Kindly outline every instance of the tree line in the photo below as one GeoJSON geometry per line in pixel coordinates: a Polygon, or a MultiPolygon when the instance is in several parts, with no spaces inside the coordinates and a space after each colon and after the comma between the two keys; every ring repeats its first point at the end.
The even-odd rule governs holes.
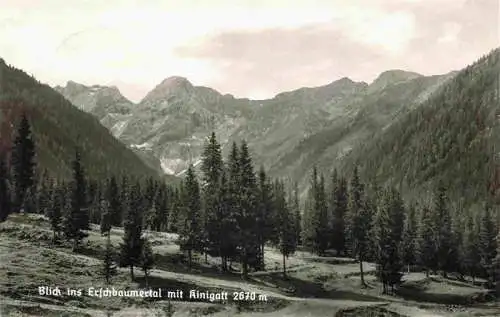
{"type": "Polygon", "coordinates": [[[363,262],[369,261],[377,263],[377,275],[382,282],[384,292],[388,292],[401,283],[403,271],[424,270],[427,274],[439,272],[444,276],[456,272],[463,280],[466,276],[486,278],[488,287],[500,284],[500,260],[498,228],[492,205],[485,204],[482,213],[475,214],[453,209],[447,197],[445,183],[438,183],[431,203],[405,202],[397,188],[383,188],[362,182],[355,167],[350,179],[334,170],[328,180],[314,168],[306,197],[301,203],[297,184],[269,177],[263,166],[256,171],[246,142],[232,144],[227,159],[223,158],[221,148],[214,133],[210,135],[203,151],[200,173],[191,164],[179,185],[170,185],[151,177],[142,179],[123,175],[119,177],[113,175],[103,180],[88,179],[81,161],[81,153],[76,149],[72,167],[73,173],[71,181],[55,179],[37,169],[34,141],[28,120],[23,116],[18,127],[10,157],[3,155],[0,160],[0,220],[5,221],[10,212],[42,213],[50,219],[54,242],[70,242],[74,251],[78,250],[92,223],[99,225],[106,242],[103,272],[108,282],[116,270],[116,265],[130,268],[130,276],[134,279],[134,267],[141,267],[146,274],[154,264],[153,253],[146,234],[147,230],[178,233],[180,249],[186,254],[186,264],[192,268],[193,252],[219,258],[221,270],[229,271],[233,262],[240,262],[242,278],[247,278],[249,271],[265,270],[265,246],[277,247],[283,256],[283,273],[286,277],[286,258],[294,253],[299,246],[322,257],[333,251],[338,255],[356,258],[360,263],[361,282],[364,286],[363,262]],[[118,251],[111,243],[111,227],[123,227],[123,237],[118,251]]]}

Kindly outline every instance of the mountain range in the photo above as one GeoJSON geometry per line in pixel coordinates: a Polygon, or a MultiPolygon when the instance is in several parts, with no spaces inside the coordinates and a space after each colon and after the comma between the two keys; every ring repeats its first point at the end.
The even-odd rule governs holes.
{"type": "Polygon", "coordinates": [[[343,174],[348,174],[356,164],[364,177],[379,185],[392,185],[407,188],[406,195],[426,195],[436,181],[449,182],[453,196],[477,203],[487,196],[500,197],[499,128],[499,101],[500,49],[496,49],[463,69],[442,75],[428,76],[401,70],[384,71],[370,84],[343,78],[319,87],[309,87],[281,93],[267,100],[252,100],[221,93],[208,87],[196,86],[184,77],[169,77],[161,82],[136,104],[125,98],[116,87],[88,86],[69,81],[66,86],[52,89],[17,69],[1,64],[4,125],[2,131],[9,130],[8,104],[25,104],[35,120],[34,128],[44,146],[40,155],[51,168],[64,174],[68,172],[67,162],[71,156],[70,147],[61,144],[80,145],[86,149],[91,166],[104,162],[95,172],[127,170],[138,174],[182,176],[189,164],[199,165],[206,137],[214,130],[226,155],[232,142],[244,139],[248,142],[256,166],[263,165],[272,177],[282,177],[297,181],[302,189],[306,189],[310,171],[316,165],[321,172],[330,173],[335,167],[343,174]]]}
{"type": "Polygon", "coordinates": [[[391,70],[382,73],[373,83],[355,82],[348,78],[342,78],[323,86],[299,89],[281,93],[270,99],[262,100],[239,99],[207,87],[195,86],[184,77],[171,77],[162,81],[136,105],[122,96],[116,87],[88,86],[70,82],[64,87],[54,88],[78,107],[94,115],[119,139],[132,149],[152,167],[170,175],[181,176],[189,164],[199,165],[205,139],[214,130],[223,147],[223,152],[227,153],[231,142],[244,139],[248,142],[257,165],[263,165],[273,176],[288,177],[297,181],[305,188],[308,174],[314,164],[326,171],[330,170],[353,148],[397,120],[402,115],[421,104],[455,76],[457,72],[436,76],[423,76],[417,73],[400,70],[391,70]]]}

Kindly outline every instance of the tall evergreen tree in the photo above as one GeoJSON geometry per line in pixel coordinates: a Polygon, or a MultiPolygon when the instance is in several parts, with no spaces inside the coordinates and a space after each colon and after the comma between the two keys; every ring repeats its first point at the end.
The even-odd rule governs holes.
{"type": "Polygon", "coordinates": [[[56,243],[58,237],[61,230],[61,226],[63,210],[65,206],[65,192],[63,186],[58,186],[57,188],[53,188],[51,192],[51,200],[50,198],[51,205],[47,214],[50,220],[51,227],[53,232],[53,243],[56,243]]]}
{"type": "MultiPolygon", "coordinates": [[[[131,279],[134,280],[134,267],[140,264],[142,248],[142,231],[143,219],[141,210],[136,208],[128,208],[128,209],[124,223],[124,232],[123,243],[121,244],[120,261],[120,266],[124,267],[129,266],[131,279]]],[[[127,201],[133,201],[138,200],[141,195],[140,191],[140,187],[137,182],[132,188],[130,192],[130,197],[127,193],[127,201]]]]}
{"type": "Polygon", "coordinates": [[[327,204],[326,195],[325,180],[322,174],[319,177],[319,181],[317,189],[315,193],[315,210],[317,222],[316,223],[314,245],[314,251],[320,255],[324,255],[328,245],[330,233],[329,230],[328,205],[327,204]]]}
{"type": "Polygon", "coordinates": [[[202,230],[201,215],[201,201],[199,184],[194,171],[194,167],[190,165],[186,173],[185,186],[185,191],[182,198],[184,207],[183,222],[180,233],[180,241],[181,249],[188,252],[188,262],[190,269],[192,266],[192,252],[195,251],[200,250],[202,235],[201,228],[202,230]]]}
{"type": "Polygon", "coordinates": [[[228,271],[228,260],[232,260],[237,254],[237,245],[236,241],[238,236],[237,224],[235,215],[237,211],[231,208],[231,191],[227,175],[227,172],[223,171],[220,183],[218,197],[218,208],[217,210],[218,214],[217,218],[221,220],[219,224],[219,237],[220,243],[219,247],[220,249],[219,253],[222,259],[222,271],[228,271]]]}
{"type": "Polygon", "coordinates": [[[489,287],[493,286],[494,281],[493,262],[496,256],[496,237],[497,233],[493,219],[492,218],[491,211],[488,207],[482,212],[481,219],[479,229],[479,239],[478,243],[479,249],[480,262],[482,270],[483,270],[482,275],[487,278],[489,287]]]}
{"type": "Polygon", "coordinates": [[[110,205],[108,201],[105,197],[101,196],[100,196],[98,205],[101,217],[100,226],[100,230],[102,235],[109,235],[111,230],[112,224],[112,214],[110,209],[110,205]]]}
{"type": "Polygon", "coordinates": [[[402,244],[402,258],[404,262],[407,266],[408,273],[410,273],[410,266],[416,264],[417,258],[416,259],[417,243],[417,230],[416,213],[415,206],[413,205],[408,208],[406,216],[402,244]]]}
{"type": "Polygon", "coordinates": [[[113,276],[117,274],[117,269],[116,267],[114,257],[115,259],[113,247],[111,243],[110,235],[108,233],[106,240],[105,252],[104,255],[102,272],[105,278],[107,286],[108,285],[109,285],[113,276]]]}
{"type": "Polygon", "coordinates": [[[146,286],[148,286],[149,280],[148,282],[149,273],[154,263],[154,257],[152,247],[150,242],[145,238],[143,240],[143,245],[141,255],[141,262],[140,260],[141,267],[144,273],[146,286]]]}
{"type": "Polygon", "coordinates": [[[81,160],[80,153],[77,149],[75,153],[75,158],[73,162],[73,179],[70,186],[71,190],[70,198],[71,206],[69,211],[68,209],[64,222],[64,231],[66,238],[67,238],[73,241],[73,250],[76,250],[82,239],[88,235],[85,231],[90,229],[88,209],[86,195],[86,187],[85,176],[81,160]]]}
{"type": "Polygon", "coordinates": [[[250,262],[257,266],[258,243],[255,230],[255,226],[257,215],[257,184],[252,162],[248,147],[246,142],[242,141],[239,154],[239,166],[240,170],[239,181],[239,195],[240,199],[239,204],[241,208],[237,216],[237,220],[239,231],[239,236],[238,243],[241,249],[241,256],[240,254],[242,268],[241,273],[243,278],[246,279],[248,274],[248,267],[250,262]]]}
{"type": "Polygon", "coordinates": [[[419,224],[418,229],[417,239],[418,253],[418,261],[421,266],[425,268],[427,277],[429,277],[429,270],[437,270],[437,244],[435,238],[435,231],[436,231],[431,209],[425,206],[424,206],[421,212],[419,224]]]}
{"type": "Polygon", "coordinates": [[[221,174],[223,170],[223,164],[220,144],[218,143],[214,132],[213,132],[205,145],[202,157],[202,162],[201,169],[203,173],[202,181],[203,193],[203,220],[205,255],[206,256],[208,252],[215,253],[220,252],[220,245],[222,242],[222,236],[219,230],[220,222],[223,221],[219,217],[218,206],[219,202],[218,198],[221,174]]]}
{"type": "Polygon", "coordinates": [[[436,222],[437,228],[435,237],[437,245],[437,261],[438,269],[442,271],[444,277],[447,277],[447,272],[453,270],[457,263],[457,248],[452,231],[452,221],[446,195],[445,189],[442,183],[439,182],[436,195],[434,198],[434,209],[433,211],[437,221],[436,222]]]}
{"type": "Polygon", "coordinates": [[[463,249],[462,253],[464,258],[462,260],[462,267],[465,272],[471,276],[474,284],[478,271],[478,267],[480,263],[481,259],[479,251],[479,231],[474,225],[474,221],[472,216],[468,215],[466,222],[463,245],[463,249]]]}
{"type": "Polygon", "coordinates": [[[12,204],[9,186],[9,175],[7,167],[5,162],[3,158],[0,158],[0,223],[6,220],[11,211],[12,204]]]}
{"type": "Polygon", "coordinates": [[[318,252],[317,248],[318,234],[318,228],[320,227],[319,220],[320,222],[318,208],[319,204],[318,197],[322,196],[318,192],[320,188],[318,177],[317,168],[314,166],[312,171],[309,190],[307,194],[305,205],[303,221],[303,241],[304,245],[313,252],[318,252]]]}
{"type": "Polygon", "coordinates": [[[294,223],[296,241],[298,245],[302,244],[301,238],[302,226],[302,216],[299,197],[299,190],[298,183],[294,181],[293,185],[293,189],[292,194],[290,201],[290,207],[294,216],[294,217],[295,225],[294,223]]]}
{"type": "Polygon", "coordinates": [[[23,114],[21,118],[13,145],[11,157],[12,179],[14,187],[14,205],[15,211],[19,211],[25,201],[26,201],[25,196],[27,192],[35,183],[35,144],[29,122],[25,114],[23,114]]]}
{"type": "Polygon", "coordinates": [[[364,190],[359,178],[357,165],[353,173],[349,197],[348,208],[348,224],[346,227],[349,249],[352,255],[358,259],[360,267],[360,277],[362,285],[366,285],[364,280],[363,263],[366,257],[368,250],[369,237],[371,218],[367,209],[367,205],[364,199],[364,190]]]}
{"type": "Polygon", "coordinates": [[[275,184],[274,189],[276,204],[277,224],[276,222],[279,240],[279,248],[282,255],[283,271],[283,275],[286,279],[286,258],[295,252],[297,243],[295,232],[293,215],[287,205],[284,186],[283,182],[278,180],[275,184]]]}
{"type": "Polygon", "coordinates": [[[496,274],[495,273],[496,288],[497,298],[500,298],[500,229],[499,232],[496,238],[497,250],[496,259],[495,257],[494,266],[494,270],[496,274]]]}
{"type": "Polygon", "coordinates": [[[345,229],[345,222],[346,216],[348,209],[348,193],[347,182],[345,178],[340,176],[341,177],[333,177],[334,186],[332,185],[333,189],[331,206],[332,214],[332,221],[331,228],[332,232],[331,237],[331,247],[337,251],[337,254],[343,254],[345,250],[346,246],[345,229]]]}
{"type": "Polygon", "coordinates": [[[110,215],[111,225],[118,226],[122,225],[123,214],[121,197],[122,198],[124,197],[120,195],[120,191],[117,182],[116,177],[112,176],[109,180],[107,186],[107,199],[109,202],[109,211],[110,215]]]}
{"type": "Polygon", "coordinates": [[[256,223],[256,230],[259,247],[259,269],[264,269],[264,245],[269,241],[276,240],[276,223],[273,200],[273,192],[272,185],[267,176],[263,166],[261,166],[258,176],[258,205],[256,223]]]}

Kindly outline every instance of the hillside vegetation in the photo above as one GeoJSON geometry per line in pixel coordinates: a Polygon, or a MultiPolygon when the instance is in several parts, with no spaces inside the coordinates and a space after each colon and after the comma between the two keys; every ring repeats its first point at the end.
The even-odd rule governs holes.
{"type": "Polygon", "coordinates": [[[79,148],[82,154],[82,159],[91,177],[103,177],[110,174],[121,174],[125,171],[138,176],[158,176],[156,172],[144,164],[130,149],[114,138],[108,130],[102,126],[96,118],[91,115],[76,108],[61,95],[48,86],[40,83],[35,79],[24,72],[8,65],[1,59],[0,64],[0,127],[1,145],[0,152],[9,152],[14,132],[21,117],[24,112],[32,124],[34,136],[37,146],[37,153],[39,167],[60,178],[67,178],[71,172],[71,161],[74,157],[75,149],[79,148]]]}

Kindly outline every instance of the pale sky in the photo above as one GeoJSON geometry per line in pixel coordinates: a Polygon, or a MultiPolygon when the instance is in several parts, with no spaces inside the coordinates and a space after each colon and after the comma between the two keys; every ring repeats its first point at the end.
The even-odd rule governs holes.
{"type": "Polygon", "coordinates": [[[499,0],[250,0],[246,1],[230,0],[143,0],[139,1],[119,0],[0,0],[0,54],[7,62],[32,74],[38,79],[53,86],[64,85],[70,80],[86,84],[116,85],[129,100],[137,101],[164,79],[171,76],[184,76],[194,84],[211,87],[222,93],[231,93],[238,97],[269,98],[280,92],[306,86],[320,86],[343,77],[370,82],[380,73],[389,69],[401,69],[418,72],[426,75],[443,73],[462,68],[490,50],[500,45],[499,0]]]}

